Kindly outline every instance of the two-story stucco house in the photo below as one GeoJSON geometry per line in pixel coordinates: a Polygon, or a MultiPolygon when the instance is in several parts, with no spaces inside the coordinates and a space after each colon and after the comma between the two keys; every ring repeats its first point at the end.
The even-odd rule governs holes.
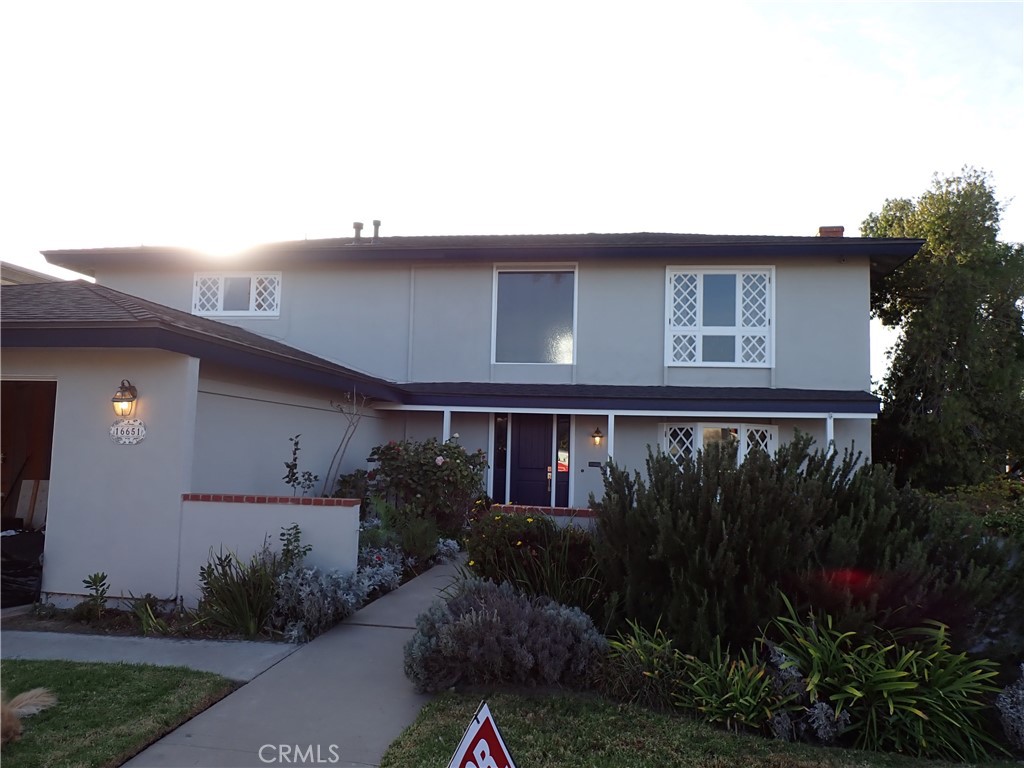
{"type": "MultiPolygon", "coordinates": [[[[611,234],[513,236],[383,237],[371,236],[272,244],[224,262],[179,249],[150,247],[49,251],[49,262],[95,276],[97,286],[42,287],[47,296],[12,301],[4,289],[4,378],[57,382],[47,559],[66,515],[139,526],[142,538],[154,519],[172,539],[184,494],[280,494],[289,436],[302,432],[304,467],[324,474],[342,427],[330,402],[352,392],[368,401],[344,469],[365,466],[366,450],[386,439],[452,437],[489,455],[488,493],[499,502],[560,508],[585,507],[590,493],[601,493],[601,466],[609,459],[639,468],[650,445],[680,458],[718,440],[736,443],[741,459],[749,450],[771,450],[799,429],[815,436],[819,444],[870,450],[870,425],[879,403],[869,392],[869,297],[871,281],[915,255],[922,241],[844,238],[841,228],[824,228],[814,237],[611,234]],[[108,389],[127,378],[138,386],[139,417],[147,422],[147,440],[136,446],[113,445],[101,428],[106,411],[86,438],[82,414],[61,409],[92,375],[108,389]],[[88,495],[116,489],[132,500],[105,511],[88,495]],[[84,489],[109,461],[127,470],[84,489]],[[28,310],[41,300],[42,318],[28,310]]],[[[72,593],[70,571],[58,579],[47,570],[44,590],[72,593]]],[[[160,594],[183,589],[178,580],[146,589],[160,594]]],[[[138,569],[124,580],[138,585],[145,573],[138,569]]],[[[75,546],[70,535],[54,552],[75,546]]]]}

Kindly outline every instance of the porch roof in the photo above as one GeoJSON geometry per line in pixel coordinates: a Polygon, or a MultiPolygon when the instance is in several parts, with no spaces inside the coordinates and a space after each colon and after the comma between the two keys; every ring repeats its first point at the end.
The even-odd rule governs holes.
{"type": "Polygon", "coordinates": [[[799,389],[787,388],[641,386],[562,384],[449,383],[410,383],[401,385],[403,405],[419,409],[517,410],[623,412],[652,412],[806,414],[835,413],[873,415],[879,412],[880,400],[865,391],[799,389]]]}

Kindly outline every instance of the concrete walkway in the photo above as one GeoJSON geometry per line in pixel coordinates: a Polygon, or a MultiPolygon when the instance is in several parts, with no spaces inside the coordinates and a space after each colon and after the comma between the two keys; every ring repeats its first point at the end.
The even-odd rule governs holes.
{"type": "Polygon", "coordinates": [[[403,673],[403,647],[414,632],[415,618],[456,578],[455,566],[440,565],[360,610],[347,621],[309,643],[298,647],[263,643],[161,640],[144,638],[95,638],[107,642],[91,648],[104,656],[88,656],[82,635],[65,635],[64,647],[49,642],[53,633],[3,632],[1,651],[4,658],[65,658],[104,661],[120,660],[211,669],[232,678],[251,681],[124,764],[128,767],[260,768],[276,764],[321,764],[347,768],[377,766],[388,745],[414,720],[430,696],[417,694],[403,673]],[[49,638],[31,651],[19,636],[44,634],[49,638]],[[237,652],[237,664],[214,669],[232,647],[237,652]],[[273,649],[276,653],[257,654],[259,649],[273,649]]]}

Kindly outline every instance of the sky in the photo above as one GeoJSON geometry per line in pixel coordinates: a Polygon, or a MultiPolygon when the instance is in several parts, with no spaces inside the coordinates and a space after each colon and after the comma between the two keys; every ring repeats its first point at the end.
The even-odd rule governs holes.
{"type": "MultiPolygon", "coordinates": [[[[649,232],[812,236],[820,225],[844,225],[849,236],[889,198],[918,197],[936,175],[949,176],[966,165],[988,170],[1004,207],[1001,240],[1024,242],[1024,2],[569,2],[368,2],[187,2],[5,3],[0,11],[0,67],[4,106],[0,137],[0,259],[44,270],[40,249],[176,244],[224,254],[263,242],[349,236],[354,221],[382,220],[381,235],[649,232]]],[[[878,376],[888,335],[873,334],[873,375],[878,376]]]]}

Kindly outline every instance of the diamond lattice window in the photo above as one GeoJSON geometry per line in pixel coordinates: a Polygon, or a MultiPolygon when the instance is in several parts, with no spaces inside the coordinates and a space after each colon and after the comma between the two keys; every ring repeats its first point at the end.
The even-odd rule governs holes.
{"type": "Polygon", "coordinates": [[[771,364],[771,334],[772,312],[771,271],[767,269],[754,271],[697,269],[691,270],[670,269],[668,273],[666,362],[668,366],[681,365],[766,367],[771,364]]]}
{"type": "Polygon", "coordinates": [[[777,427],[769,425],[756,425],[701,422],[697,423],[665,424],[662,436],[662,450],[678,464],[695,457],[697,451],[707,449],[713,444],[730,443],[736,447],[738,461],[743,461],[752,451],[761,451],[773,456],[777,446],[777,427]]]}
{"type": "Polygon", "coordinates": [[[744,431],[745,445],[745,454],[749,454],[753,451],[761,451],[770,455],[773,453],[774,443],[774,431],[765,427],[746,427],[744,431]]]}
{"type": "Polygon", "coordinates": [[[205,273],[195,275],[193,295],[193,313],[198,315],[219,316],[278,316],[280,311],[281,273],[205,273]]]}
{"type": "Polygon", "coordinates": [[[679,464],[686,460],[693,458],[694,450],[693,443],[695,428],[687,425],[681,426],[669,425],[665,431],[665,442],[664,447],[666,454],[679,464]]]}

